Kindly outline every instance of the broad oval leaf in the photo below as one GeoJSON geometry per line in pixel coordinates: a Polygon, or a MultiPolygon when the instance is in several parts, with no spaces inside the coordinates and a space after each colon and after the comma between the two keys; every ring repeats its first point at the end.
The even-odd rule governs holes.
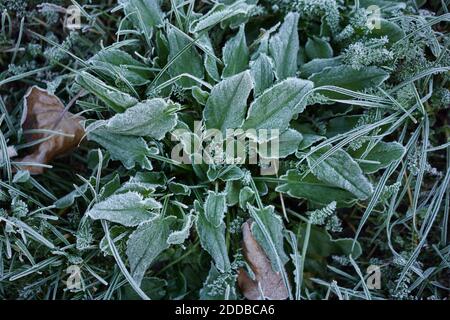
{"type": "Polygon", "coordinates": [[[313,87],[313,83],[307,80],[303,80],[294,78],[288,78],[267,90],[255,100],[250,106],[248,115],[243,125],[244,129],[277,129],[281,132],[287,129],[290,121],[295,114],[303,111],[304,107],[304,103],[300,104],[304,97],[313,87]]]}
{"type": "Polygon", "coordinates": [[[245,25],[241,25],[237,34],[232,38],[226,42],[223,48],[223,61],[225,66],[222,73],[222,79],[236,74],[248,69],[249,59],[249,50],[246,43],[245,30],[245,25]]]}
{"type": "MultiPolygon", "coordinates": [[[[173,28],[170,28],[167,33],[168,41],[170,49],[169,59],[170,60],[169,74],[173,77],[184,74],[188,74],[202,80],[204,74],[203,69],[204,71],[202,59],[191,40],[188,39],[186,35],[181,33],[173,28]]],[[[176,83],[182,87],[189,88],[199,83],[194,80],[186,77],[181,77],[176,83]]]]}
{"type": "Polygon", "coordinates": [[[315,203],[322,204],[326,204],[336,200],[340,204],[347,203],[355,198],[350,192],[319,180],[311,174],[309,174],[304,177],[297,170],[293,169],[292,170],[288,170],[286,174],[279,178],[284,182],[276,188],[276,191],[286,193],[292,197],[306,199],[315,203]]]}
{"type": "Polygon", "coordinates": [[[358,199],[365,200],[372,194],[373,190],[372,185],[364,175],[360,167],[347,152],[339,149],[324,160],[318,162],[321,155],[325,153],[324,148],[315,152],[307,158],[307,160],[313,174],[320,180],[348,191],[355,195],[358,199]]]}
{"type": "Polygon", "coordinates": [[[282,80],[295,75],[297,71],[297,62],[299,47],[298,31],[297,30],[299,17],[298,13],[294,13],[290,12],[286,17],[277,34],[271,37],[269,44],[269,52],[274,61],[277,79],[282,80]]]}
{"type": "MultiPolygon", "coordinates": [[[[403,156],[405,152],[405,148],[400,144],[396,142],[386,142],[380,141],[374,146],[370,150],[364,157],[363,160],[359,164],[362,170],[366,173],[373,173],[379,170],[388,166],[394,161],[398,160],[403,156]]],[[[355,159],[360,158],[366,153],[367,145],[366,143],[362,147],[354,151],[349,151],[350,155],[355,159]]]]}
{"type": "MultiPolygon", "coordinates": [[[[326,68],[321,72],[313,74],[309,79],[314,82],[315,87],[330,85],[352,90],[360,90],[373,87],[377,87],[387,79],[389,78],[389,73],[378,67],[372,66],[362,68],[359,70],[354,69],[350,66],[346,65],[326,68]]],[[[344,95],[335,93],[325,92],[324,94],[332,98],[341,97],[344,95]]]]}
{"type": "Polygon", "coordinates": [[[158,98],[143,101],[128,109],[124,113],[118,114],[106,121],[105,127],[111,132],[123,135],[138,136],[147,136],[160,141],[165,135],[168,132],[174,128],[177,122],[177,116],[176,111],[179,110],[179,105],[171,102],[167,102],[163,99],[158,98]]]}
{"type": "Polygon", "coordinates": [[[253,87],[253,83],[249,72],[246,71],[226,79],[217,84],[212,90],[203,112],[203,116],[205,120],[205,124],[208,129],[215,129],[219,130],[224,134],[227,129],[235,129],[240,127],[245,119],[247,100],[250,93],[253,87]]]}
{"type": "Polygon", "coordinates": [[[122,92],[115,88],[108,85],[99,79],[84,71],[79,73],[76,79],[77,83],[85,89],[93,94],[100,99],[109,107],[116,112],[123,112],[128,108],[136,104],[138,100],[126,93],[122,92]]]}
{"type": "Polygon", "coordinates": [[[196,226],[197,232],[199,236],[202,247],[210,254],[213,259],[218,270],[225,272],[230,270],[231,266],[227,251],[225,240],[225,225],[222,221],[219,226],[217,226],[210,222],[206,216],[204,209],[200,205],[197,200],[194,203],[194,208],[197,213],[196,226]]]}
{"type": "Polygon", "coordinates": [[[131,274],[135,281],[140,284],[146,271],[151,265],[160,253],[170,246],[167,242],[175,217],[171,216],[167,217],[157,216],[157,217],[138,226],[135,231],[131,234],[127,243],[127,247],[126,251],[131,269],[131,274]]]}
{"type": "Polygon", "coordinates": [[[133,168],[137,162],[142,168],[150,170],[153,169],[148,157],[151,153],[151,150],[148,146],[145,140],[141,137],[126,136],[112,132],[103,127],[99,127],[94,130],[89,132],[87,136],[88,139],[96,142],[109,151],[112,160],[120,160],[127,170],[133,168]]]}
{"type": "Polygon", "coordinates": [[[274,75],[273,68],[273,64],[270,58],[264,53],[260,53],[257,59],[250,63],[251,73],[254,83],[254,90],[255,96],[258,96],[265,91],[265,90],[273,85],[274,75]]]}
{"type": "Polygon", "coordinates": [[[308,39],[305,46],[305,52],[308,58],[312,60],[313,59],[321,59],[332,58],[333,56],[333,50],[329,42],[317,37],[311,37],[313,38],[308,38],[308,39]]]}
{"type": "Polygon", "coordinates": [[[102,219],[121,224],[125,226],[135,226],[152,219],[155,211],[161,208],[161,204],[152,198],[143,199],[141,194],[134,192],[128,192],[126,193],[113,195],[106,199],[95,204],[86,214],[94,220],[102,219]]]}

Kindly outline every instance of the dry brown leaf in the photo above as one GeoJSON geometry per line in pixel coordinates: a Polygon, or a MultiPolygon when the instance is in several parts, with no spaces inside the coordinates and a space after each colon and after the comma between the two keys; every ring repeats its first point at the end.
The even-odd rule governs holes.
{"type": "MultiPolygon", "coordinates": [[[[84,134],[84,129],[79,122],[85,118],[73,114],[64,109],[64,106],[58,97],[39,87],[34,86],[29,89],[24,97],[23,113],[21,121],[23,130],[36,129],[46,129],[64,133],[65,135],[41,133],[24,135],[27,142],[33,141],[50,136],[52,137],[42,142],[34,147],[32,153],[17,161],[20,162],[31,162],[43,164],[47,164],[55,158],[71,151],[78,146],[84,134]]],[[[34,166],[22,166],[21,170],[29,170],[31,174],[41,174],[45,168],[34,166]]]]}
{"type": "Polygon", "coordinates": [[[273,271],[271,263],[261,246],[256,241],[251,232],[251,227],[252,221],[249,220],[243,224],[243,247],[244,255],[255,276],[255,280],[251,278],[244,269],[240,269],[238,276],[238,284],[245,297],[250,300],[260,300],[264,299],[277,300],[283,300],[288,298],[288,292],[280,274],[274,271],[273,271]]]}

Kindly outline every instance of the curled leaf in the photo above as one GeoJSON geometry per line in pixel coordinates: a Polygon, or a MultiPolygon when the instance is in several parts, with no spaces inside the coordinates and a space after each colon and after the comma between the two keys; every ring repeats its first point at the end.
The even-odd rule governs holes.
{"type": "MultiPolygon", "coordinates": [[[[66,111],[63,104],[59,98],[45,90],[35,86],[29,89],[24,97],[24,103],[21,123],[23,130],[49,130],[59,132],[57,133],[39,133],[25,134],[26,142],[43,140],[33,148],[33,152],[20,159],[19,162],[31,162],[41,164],[47,164],[55,158],[72,150],[77,147],[84,134],[84,130],[80,123],[84,118],[66,111]]],[[[43,173],[43,167],[25,165],[20,167],[23,170],[29,170],[31,174],[39,174],[43,173]]]]}
{"type": "Polygon", "coordinates": [[[245,270],[241,269],[238,275],[238,284],[245,297],[250,300],[260,300],[264,299],[277,300],[282,300],[287,299],[288,295],[287,289],[280,274],[272,269],[272,266],[270,261],[263,249],[252,235],[251,230],[252,221],[249,220],[243,224],[243,247],[244,255],[248,264],[254,273],[254,280],[249,276],[245,270]]]}

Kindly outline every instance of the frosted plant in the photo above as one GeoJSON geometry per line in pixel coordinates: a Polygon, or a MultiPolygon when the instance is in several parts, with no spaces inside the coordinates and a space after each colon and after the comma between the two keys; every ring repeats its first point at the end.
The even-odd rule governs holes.
{"type": "Polygon", "coordinates": [[[373,65],[377,66],[381,66],[390,63],[394,58],[394,53],[386,48],[379,46],[383,45],[384,40],[380,40],[381,43],[375,43],[374,41],[364,42],[360,41],[352,44],[344,51],[343,56],[343,62],[351,66],[356,70],[360,70],[364,67],[373,65]]]}
{"type": "Polygon", "coordinates": [[[336,208],[336,203],[337,202],[333,201],[323,208],[308,212],[309,220],[311,224],[318,225],[324,225],[327,230],[334,232],[338,232],[342,231],[341,222],[339,218],[337,217],[335,212],[336,208]]]}

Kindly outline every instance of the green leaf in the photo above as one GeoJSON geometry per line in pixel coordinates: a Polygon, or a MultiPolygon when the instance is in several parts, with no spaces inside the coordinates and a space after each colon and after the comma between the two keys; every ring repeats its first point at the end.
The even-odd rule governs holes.
{"type": "Polygon", "coordinates": [[[374,38],[380,38],[386,36],[388,39],[390,44],[392,44],[402,39],[405,35],[405,33],[401,27],[395,23],[387,20],[385,19],[380,18],[375,22],[380,23],[380,27],[374,27],[369,34],[369,37],[374,38]]]}
{"type": "Polygon", "coordinates": [[[161,216],[157,216],[156,218],[147,222],[140,224],[131,235],[127,243],[127,250],[126,250],[131,270],[131,274],[135,281],[140,284],[146,271],[151,265],[160,253],[169,247],[167,240],[170,233],[170,228],[176,217],[170,216],[165,218],[161,216]]]}
{"type": "Polygon", "coordinates": [[[190,233],[190,229],[192,226],[194,222],[195,218],[192,214],[189,214],[184,217],[183,227],[179,230],[174,231],[169,234],[167,241],[168,244],[182,244],[188,238],[190,233]]]}
{"type": "Polygon", "coordinates": [[[224,78],[229,77],[236,74],[248,69],[249,59],[249,50],[246,43],[245,30],[245,25],[241,25],[237,34],[232,38],[226,42],[223,48],[223,61],[225,66],[222,72],[222,77],[224,78]]]}
{"type": "Polygon", "coordinates": [[[210,181],[214,181],[218,179],[219,179],[223,181],[230,181],[239,180],[243,177],[244,173],[243,172],[240,168],[235,165],[228,165],[222,166],[210,165],[207,172],[207,176],[210,181]]]}
{"type": "Polygon", "coordinates": [[[254,88],[255,96],[257,96],[264,92],[265,90],[273,85],[274,75],[273,68],[273,64],[270,58],[265,54],[261,53],[256,60],[250,63],[251,70],[251,74],[254,82],[254,88]]]}
{"type": "Polygon", "coordinates": [[[203,112],[203,117],[205,120],[205,124],[208,129],[219,129],[224,135],[227,128],[228,129],[235,129],[240,127],[245,119],[247,100],[253,86],[252,80],[249,72],[246,71],[226,79],[217,84],[212,90],[210,95],[207,101],[206,106],[203,112]]]}
{"type": "Polygon", "coordinates": [[[117,112],[123,112],[128,108],[136,104],[138,100],[126,93],[122,92],[117,89],[106,84],[102,81],[97,78],[86,72],[82,71],[77,75],[76,82],[82,87],[93,94],[102,101],[109,107],[113,110],[117,112]]]}
{"type": "MultiPolygon", "coordinates": [[[[297,131],[293,129],[289,129],[280,134],[278,141],[279,145],[278,154],[279,158],[284,158],[291,154],[295,153],[297,151],[301,141],[303,140],[302,134],[297,131]]],[[[271,142],[267,145],[269,146],[267,154],[271,156],[271,142]]]]}
{"type": "Polygon", "coordinates": [[[315,152],[307,158],[307,160],[313,174],[320,180],[348,191],[355,195],[358,199],[365,200],[372,194],[373,190],[372,185],[364,175],[360,167],[359,166],[348,153],[342,150],[338,150],[324,160],[319,163],[317,163],[320,156],[325,153],[326,149],[322,149],[315,152]]]}
{"type": "Polygon", "coordinates": [[[323,70],[328,67],[335,67],[341,65],[341,58],[339,57],[333,57],[335,58],[319,59],[314,59],[304,64],[300,67],[300,74],[301,78],[308,78],[312,75],[316,73],[320,73],[323,70]]]}
{"type": "Polygon", "coordinates": [[[100,127],[88,133],[88,139],[96,142],[109,151],[112,160],[120,160],[126,169],[133,169],[137,162],[142,168],[151,170],[152,166],[147,157],[152,153],[146,142],[143,138],[139,137],[125,136],[111,132],[105,128],[100,127]]]}
{"type": "Polygon", "coordinates": [[[297,62],[299,47],[298,31],[297,30],[299,17],[298,13],[293,13],[291,12],[285,16],[285,20],[281,26],[277,34],[271,37],[269,44],[269,48],[270,56],[273,58],[276,72],[277,79],[282,80],[288,77],[296,76],[297,68],[297,62]]]}
{"type": "Polygon", "coordinates": [[[229,271],[231,267],[227,251],[225,240],[225,225],[222,221],[219,226],[217,226],[210,222],[207,218],[204,210],[196,200],[194,203],[194,207],[197,214],[196,226],[202,247],[209,253],[215,262],[216,268],[222,272],[229,271]]]}
{"type": "Polygon", "coordinates": [[[197,86],[193,86],[191,90],[193,98],[201,105],[206,105],[206,103],[209,97],[209,92],[203,90],[197,86]]]}
{"type": "Polygon", "coordinates": [[[311,174],[309,174],[304,177],[297,170],[294,169],[288,170],[286,174],[279,178],[285,182],[276,188],[276,191],[286,193],[292,197],[305,199],[320,204],[327,204],[333,201],[336,201],[341,204],[351,201],[354,197],[350,192],[319,180],[311,174]]]}
{"type": "Polygon", "coordinates": [[[125,182],[117,192],[121,192],[121,193],[125,192],[132,191],[138,192],[145,195],[154,192],[157,188],[161,189],[165,189],[165,186],[167,179],[163,172],[137,172],[134,177],[130,177],[129,181],[125,182]]]}
{"type": "Polygon", "coordinates": [[[92,57],[89,61],[92,64],[96,71],[107,76],[112,79],[117,78],[117,74],[124,78],[133,85],[142,85],[148,83],[152,74],[146,65],[134,59],[132,56],[125,52],[114,48],[105,48],[92,57]]]}
{"type": "MultiPolygon", "coordinates": [[[[341,66],[326,68],[321,72],[313,74],[309,79],[314,82],[315,87],[330,85],[352,90],[356,90],[355,91],[378,86],[386,80],[390,76],[387,72],[380,68],[373,66],[366,67],[359,70],[355,70],[351,66],[343,65],[341,66]]],[[[344,95],[340,94],[325,92],[324,94],[330,97],[341,97],[344,95]]]]}
{"type": "Polygon", "coordinates": [[[242,1],[238,1],[238,2],[230,6],[226,6],[221,3],[216,4],[207,14],[203,15],[198,19],[192,23],[190,28],[193,33],[199,33],[204,30],[212,27],[226,20],[239,15],[246,14],[250,9],[254,7],[253,5],[248,5],[242,1]]]}
{"type": "Polygon", "coordinates": [[[159,6],[158,0],[122,0],[123,5],[125,14],[129,16],[135,27],[143,33],[149,35],[153,27],[161,25],[163,21],[163,14],[159,6]]]}
{"type": "Polygon", "coordinates": [[[224,216],[227,209],[226,201],[226,197],[225,193],[217,193],[213,191],[209,191],[205,201],[204,208],[205,216],[208,221],[215,227],[219,227],[223,220],[224,216]]]}
{"type": "Polygon", "coordinates": [[[248,187],[250,186],[246,186],[240,190],[239,197],[239,206],[244,210],[247,208],[247,204],[253,204],[255,199],[255,193],[252,188],[248,187]]]}
{"type": "MultiPolygon", "coordinates": [[[[183,74],[189,74],[199,79],[203,78],[204,70],[201,56],[199,54],[189,39],[185,35],[174,29],[170,28],[167,33],[168,41],[170,48],[169,60],[174,59],[169,68],[169,72],[172,77],[183,74]],[[188,44],[192,44],[188,49],[180,53],[188,44]]],[[[189,88],[199,83],[197,83],[194,79],[184,77],[176,81],[179,85],[186,88],[189,88]]]]}
{"type": "Polygon", "coordinates": [[[130,192],[126,193],[113,195],[103,201],[96,203],[86,214],[95,220],[102,219],[121,224],[125,226],[135,226],[154,218],[155,211],[161,208],[161,204],[152,198],[143,199],[141,194],[134,192],[130,192]]]}
{"type": "MultiPolygon", "coordinates": [[[[217,82],[221,81],[220,80],[220,77],[217,65],[216,59],[215,59],[210,55],[205,53],[204,56],[204,66],[207,73],[211,78],[217,82]]],[[[211,53],[215,53],[210,39],[207,34],[208,33],[206,33],[201,36],[199,43],[201,45],[207,50],[211,53]]]]}
{"type": "Polygon", "coordinates": [[[367,143],[360,148],[354,151],[349,152],[353,158],[358,159],[363,158],[363,160],[369,161],[373,161],[375,163],[361,162],[359,164],[362,170],[366,173],[374,173],[380,169],[388,167],[392,162],[398,160],[403,156],[405,152],[405,148],[400,144],[396,142],[386,142],[380,141],[374,146],[370,150],[367,155],[363,157],[368,145],[367,143]]]}
{"type": "Polygon", "coordinates": [[[295,114],[303,111],[304,107],[304,103],[300,104],[303,98],[313,87],[312,81],[290,78],[276,84],[261,95],[251,104],[248,115],[243,126],[244,129],[279,129],[282,133],[288,126],[290,121],[295,114]]]}
{"type": "Polygon", "coordinates": [[[308,38],[307,42],[305,46],[305,52],[308,58],[312,60],[317,58],[320,59],[332,58],[333,56],[333,50],[329,42],[317,37],[312,37],[314,38],[308,38]]]}
{"type": "Polygon", "coordinates": [[[144,136],[153,138],[157,140],[164,138],[165,134],[173,129],[177,122],[177,116],[176,111],[179,110],[179,105],[171,102],[167,102],[160,98],[154,98],[156,99],[147,100],[138,103],[134,106],[126,110],[124,113],[118,114],[106,121],[105,127],[108,131],[122,135],[137,136],[144,136]]]}
{"type": "Polygon", "coordinates": [[[264,250],[271,262],[273,270],[277,272],[281,272],[281,269],[289,259],[284,251],[283,240],[283,234],[284,226],[281,217],[274,212],[274,206],[268,206],[261,209],[257,209],[251,205],[247,205],[249,212],[254,221],[252,224],[251,230],[254,237],[264,250]]]}

